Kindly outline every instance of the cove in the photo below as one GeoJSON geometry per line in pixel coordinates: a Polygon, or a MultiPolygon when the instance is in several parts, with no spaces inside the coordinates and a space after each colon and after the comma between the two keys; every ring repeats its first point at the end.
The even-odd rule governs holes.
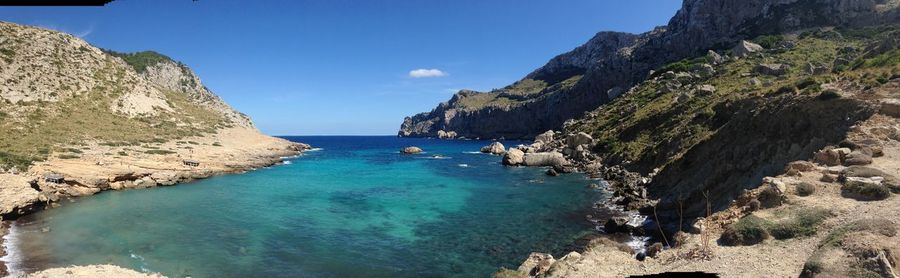
{"type": "Polygon", "coordinates": [[[14,224],[6,244],[11,254],[6,259],[11,271],[26,272],[52,267],[107,263],[175,277],[486,277],[502,266],[514,268],[532,251],[560,254],[578,238],[594,229],[584,221],[585,209],[605,195],[586,186],[591,182],[578,173],[549,178],[541,168],[501,167],[499,157],[476,153],[488,141],[449,141],[387,137],[354,137],[314,136],[285,138],[322,148],[279,165],[238,175],[220,176],[170,187],[106,192],[90,197],[61,202],[63,206],[22,217],[14,224]],[[422,147],[426,153],[418,155],[400,155],[398,149],[412,145],[422,147]]]}

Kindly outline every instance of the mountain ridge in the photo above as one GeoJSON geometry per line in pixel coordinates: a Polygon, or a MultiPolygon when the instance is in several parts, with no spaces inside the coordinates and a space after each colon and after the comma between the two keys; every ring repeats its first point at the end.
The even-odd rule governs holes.
{"type": "Polygon", "coordinates": [[[633,85],[647,78],[650,72],[668,63],[695,56],[711,49],[727,49],[742,39],[748,39],[758,36],[827,25],[856,26],[877,24],[897,19],[900,13],[896,8],[900,1],[892,0],[787,0],[773,1],[753,0],[749,1],[727,0],[686,0],[667,25],[642,34],[632,34],[602,31],[586,44],[552,59],[545,65],[511,86],[537,78],[557,82],[525,92],[526,97],[518,99],[505,97],[502,89],[480,94],[469,93],[453,95],[456,100],[440,104],[432,111],[405,118],[397,135],[407,137],[437,137],[439,131],[456,133],[460,138],[530,138],[547,130],[560,129],[566,120],[578,118],[584,113],[610,101],[625,92],[633,85]],[[462,105],[459,100],[468,97],[482,99],[479,106],[462,105]],[[623,46],[617,42],[632,42],[623,46]],[[568,59],[575,56],[582,59],[568,59]]]}

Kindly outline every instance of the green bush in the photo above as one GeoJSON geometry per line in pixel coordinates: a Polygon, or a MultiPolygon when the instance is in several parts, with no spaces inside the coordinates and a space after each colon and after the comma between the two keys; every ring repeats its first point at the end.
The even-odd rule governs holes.
{"type": "Polygon", "coordinates": [[[767,226],[771,225],[770,222],[753,215],[748,215],[737,222],[726,227],[721,236],[719,241],[724,245],[734,246],[745,245],[753,245],[761,242],[770,237],[770,235],[767,230],[767,226]]]}
{"type": "Polygon", "coordinates": [[[767,49],[770,49],[775,47],[783,41],[784,41],[784,37],[781,35],[766,35],[764,36],[760,36],[753,40],[753,42],[767,49]]]}
{"type": "Polygon", "coordinates": [[[773,224],[768,229],[770,234],[775,238],[781,240],[799,237],[810,236],[814,235],[817,230],[817,226],[820,224],[831,215],[830,211],[818,208],[803,208],[794,213],[788,218],[773,224]]]}
{"type": "Polygon", "coordinates": [[[153,149],[154,150],[149,150],[145,151],[145,153],[150,154],[159,155],[174,154],[175,152],[167,150],[163,150],[153,149]]]}
{"type": "Polygon", "coordinates": [[[173,61],[172,59],[166,56],[156,52],[152,51],[147,51],[132,53],[122,53],[104,49],[105,52],[113,56],[121,58],[128,64],[138,72],[141,73],[145,72],[147,67],[156,65],[161,62],[168,61],[173,61]]]}
{"type": "Polygon", "coordinates": [[[841,98],[841,95],[836,90],[830,89],[828,90],[823,91],[818,95],[817,99],[822,100],[829,100],[841,98]]]}

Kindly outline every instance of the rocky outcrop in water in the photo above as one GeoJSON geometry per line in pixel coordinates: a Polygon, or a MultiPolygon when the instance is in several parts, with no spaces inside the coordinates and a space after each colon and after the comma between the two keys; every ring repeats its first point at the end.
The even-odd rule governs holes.
{"type": "MultiPolygon", "coordinates": [[[[618,96],[629,87],[647,78],[650,71],[668,63],[699,55],[711,49],[725,49],[734,47],[736,42],[761,35],[776,34],[818,26],[858,26],[889,22],[898,18],[897,0],[687,0],[668,25],[640,35],[609,32],[600,33],[581,47],[553,59],[541,68],[528,75],[523,81],[539,81],[547,84],[524,92],[509,93],[507,89],[486,93],[461,91],[432,111],[405,118],[398,135],[412,137],[435,137],[438,130],[453,131],[465,138],[530,138],[548,129],[559,129],[566,120],[578,117],[618,96]]],[[[754,46],[745,44],[744,48],[751,52],[757,50],[754,46]]]]}

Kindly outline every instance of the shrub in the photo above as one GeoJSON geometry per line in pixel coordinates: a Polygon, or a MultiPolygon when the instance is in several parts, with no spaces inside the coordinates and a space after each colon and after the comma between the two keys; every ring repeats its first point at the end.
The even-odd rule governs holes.
{"type": "Polygon", "coordinates": [[[783,41],[784,41],[784,37],[781,35],[767,35],[763,36],[760,36],[753,40],[754,43],[756,43],[765,48],[768,49],[775,47],[783,41]]]}
{"type": "Polygon", "coordinates": [[[841,186],[842,194],[843,196],[863,201],[884,200],[890,196],[890,189],[885,185],[877,183],[853,182],[846,182],[841,186]]]}
{"type": "Polygon", "coordinates": [[[144,152],[148,154],[163,155],[170,154],[174,154],[175,152],[167,150],[148,150],[144,152]]]}
{"type": "Polygon", "coordinates": [[[81,157],[77,155],[67,154],[62,154],[57,157],[60,159],[74,159],[79,158],[81,157]]]}
{"type": "Polygon", "coordinates": [[[803,182],[801,183],[796,185],[796,194],[799,196],[808,196],[814,194],[816,190],[816,187],[809,183],[803,182]]]}
{"type": "Polygon", "coordinates": [[[783,197],[779,191],[775,187],[770,185],[765,185],[761,190],[757,198],[762,208],[771,208],[779,206],[783,203],[783,197]]]}
{"type": "Polygon", "coordinates": [[[222,146],[221,143],[217,142],[215,142],[211,145],[214,146],[222,146]]]}
{"type": "Polygon", "coordinates": [[[760,209],[761,207],[761,203],[759,200],[755,199],[754,199],[747,203],[750,210],[751,211],[756,211],[760,209]]]}
{"type": "Polygon", "coordinates": [[[128,156],[128,153],[124,151],[119,151],[117,154],[121,156],[128,156]]]}
{"type": "Polygon", "coordinates": [[[826,100],[837,99],[841,97],[841,96],[836,90],[830,89],[828,90],[823,91],[816,97],[820,100],[826,100]]]}
{"type": "Polygon", "coordinates": [[[737,222],[726,227],[719,240],[721,244],[733,246],[746,245],[753,245],[761,242],[770,237],[770,236],[766,228],[771,223],[753,215],[748,215],[737,222]]]}
{"type": "Polygon", "coordinates": [[[810,236],[815,234],[817,230],[817,226],[820,224],[831,215],[830,211],[818,208],[802,208],[787,219],[777,222],[770,226],[769,231],[773,237],[780,240],[806,236],[810,236]]]}

